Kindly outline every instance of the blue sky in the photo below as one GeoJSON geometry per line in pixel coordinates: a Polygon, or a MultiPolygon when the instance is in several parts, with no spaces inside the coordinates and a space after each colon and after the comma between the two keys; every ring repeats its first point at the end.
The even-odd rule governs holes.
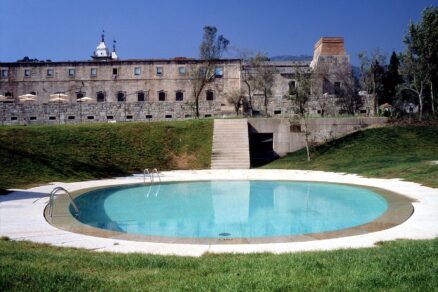
{"type": "Polygon", "coordinates": [[[322,36],[345,36],[346,48],[351,57],[353,63],[357,63],[357,54],[361,51],[371,51],[378,48],[389,55],[394,50],[399,51],[403,50],[403,38],[410,20],[418,21],[424,8],[431,5],[437,6],[438,1],[428,0],[366,0],[317,1],[313,0],[279,1],[235,0],[207,1],[203,0],[116,0],[0,0],[0,61],[15,61],[25,56],[56,61],[67,60],[85,60],[89,59],[100,38],[101,30],[105,28],[107,44],[111,43],[113,39],[117,39],[117,50],[121,59],[144,58],[170,58],[178,56],[197,57],[199,44],[202,37],[202,27],[209,25],[216,26],[222,34],[230,40],[232,48],[228,52],[229,57],[233,57],[239,49],[267,52],[270,56],[312,54],[315,42],[322,36]]]}

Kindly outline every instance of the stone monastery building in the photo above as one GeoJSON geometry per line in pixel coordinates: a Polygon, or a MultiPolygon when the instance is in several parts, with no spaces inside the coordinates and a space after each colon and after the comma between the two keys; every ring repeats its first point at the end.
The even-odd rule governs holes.
{"type": "MultiPolygon", "coordinates": [[[[0,62],[0,111],[2,124],[37,124],[121,121],[139,121],[194,118],[193,81],[191,71],[205,61],[185,58],[161,59],[139,59],[123,60],[118,58],[114,45],[110,53],[103,36],[89,61],[69,61],[53,62],[47,61],[25,62],[0,62]]],[[[300,86],[294,78],[297,67],[306,70],[321,68],[321,82],[316,87],[312,85],[310,111],[311,115],[337,115],[346,112],[336,100],[338,93],[344,82],[339,72],[350,72],[350,63],[344,47],[344,38],[320,38],[315,47],[312,61],[269,61],[265,65],[276,69],[274,86],[267,107],[269,116],[290,117],[297,113],[296,106],[286,97],[291,86],[300,86]]],[[[234,107],[225,98],[233,91],[240,90],[244,93],[243,76],[252,69],[243,61],[238,59],[222,59],[214,61],[214,81],[207,84],[201,94],[199,101],[200,117],[221,117],[234,113],[234,107]]],[[[254,115],[266,115],[262,94],[255,92],[253,103],[254,115]]],[[[373,106],[363,103],[357,113],[369,114],[373,106]]]]}

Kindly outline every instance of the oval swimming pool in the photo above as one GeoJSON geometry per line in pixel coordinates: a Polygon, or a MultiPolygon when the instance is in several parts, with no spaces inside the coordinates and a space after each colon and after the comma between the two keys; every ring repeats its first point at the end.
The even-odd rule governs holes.
{"type": "Polygon", "coordinates": [[[90,191],[76,198],[75,201],[81,211],[77,218],[80,222],[97,228],[131,234],[166,237],[193,238],[255,238],[303,235],[341,230],[369,223],[384,214],[388,208],[387,200],[377,193],[361,187],[328,183],[281,181],[198,181],[190,182],[169,183],[158,185],[136,185],[112,187],[90,191]]]}

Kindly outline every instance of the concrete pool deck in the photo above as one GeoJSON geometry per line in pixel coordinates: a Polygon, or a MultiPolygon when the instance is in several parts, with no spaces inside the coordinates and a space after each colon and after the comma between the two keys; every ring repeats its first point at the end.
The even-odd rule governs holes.
{"type": "Polygon", "coordinates": [[[135,252],[166,255],[195,256],[200,256],[207,252],[212,253],[247,253],[264,252],[281,253],[303,251],[326,250],[349,248],[372,247],[376,242],[403,239],[430,239],[438,237],[438,189],[425,187],[418,184],[397,179],[387,179],[365,178],[358,175],[316,171],[288,170],[270,170],[253,169],[249,170],[207,170],[185,171],[170,171],[160,173],[163,182],[181,181],[230,179],[237,180],[250,179],[330,182],[359,185],[384,189],[413,199],[414,212],[408,220],[399,225],[384,230],[358,235],[299,242],[265,243],[253,244],[199,244],[163,243],[125,240],[114,238],[104,238],[74,233],[56,228],[48,223],[43,215],[44,209],[48,202],[48,195],[55,186],[61,186],[72,192],[87,188],[138,183],[143,182],[143,175],[120,178],[71,183],[54,182],[50,184],[25,190],[16,190],[7,196],[0,196],[0,236],[6,236],[14,240],[28,240],[33,242],[50,244],[56,246],[82,248],[99,251],[122,252],[135,252]]]}

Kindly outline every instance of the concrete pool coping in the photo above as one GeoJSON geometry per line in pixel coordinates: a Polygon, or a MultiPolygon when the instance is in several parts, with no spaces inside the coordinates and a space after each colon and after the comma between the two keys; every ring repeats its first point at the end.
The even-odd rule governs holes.
{"type": "Polygon", "coordinates": [[[0,236],[6,236],[14,240],[27,240],[59,246],[82,248],[100,251],[123,252],[135,252],[166,255],[199,256],[207,252],[212,253],[248,253],[265,252],[280,253],[301,251],[328,250],[348,248],[373,247],[376,242],[401,239],[431,239],[438,236],[438,190],[398,179],[386,179],[366,178],[353,174],[296,170],[270,170],[253,169],[249,170],[207,170],[185,171],[170,171],[161,173],[163,182],[224,179],[243,180],[249,179],[307,181],[327,182],[358,185],[377,188],[394,192],[412,199],[415,211],[409,219],[401,224],[384,230],[363,234],[341,237],[292,242],[245,244],[216,244],[165,243],[123,240],[116,238],[106,238],[74,233],[56,228],[48,223],[43,216],[44,209],[48,202],[48,195],[55,186],[61,186],[73,192],[83,189],[107,186],[131,184],[143,182],[143,175],[120,178],[71,183],[56,182],[46,185],[25,190],[16,190],[8,195],[0,197],[0,236]]]}

